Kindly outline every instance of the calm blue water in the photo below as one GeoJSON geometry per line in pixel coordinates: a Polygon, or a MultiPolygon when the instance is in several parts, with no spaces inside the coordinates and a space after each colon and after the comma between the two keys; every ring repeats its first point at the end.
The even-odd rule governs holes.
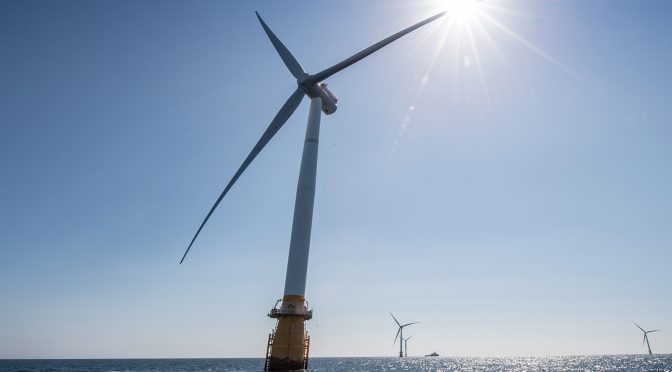
{"type": "MultiPolygon", "coordinates": [[[[392,371],[672,371],[672,354],[663,355],[626,355],[592,356],[484,358],[419,357],[402,359],[397,358],[312,358],[309,371],[355,371],[359,372],[392,371]]],[[[53,360],[0,360],[0,371],[103,371],[107,372],[120,371],[259,371],[263,369],[264,359],[240,359],[171,359],[53,360]]]]}

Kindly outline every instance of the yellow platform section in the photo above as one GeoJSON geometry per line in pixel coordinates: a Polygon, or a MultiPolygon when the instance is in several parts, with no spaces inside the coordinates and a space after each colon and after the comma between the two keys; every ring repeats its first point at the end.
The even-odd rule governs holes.
{"type": "Polygon", "coordinates": [[[302,296],[283,296],[282,306],[268,315],[278,319],[275,331],[269,336],[269,346],[267,352],[266,370],[289,370],[302,369],[307,367],[307,363],[309,343],[309,338],[305,330],[305,321],[313,316],[311,311],[308,317],[309,311],[306,307],[305,300],[302,296]]]}

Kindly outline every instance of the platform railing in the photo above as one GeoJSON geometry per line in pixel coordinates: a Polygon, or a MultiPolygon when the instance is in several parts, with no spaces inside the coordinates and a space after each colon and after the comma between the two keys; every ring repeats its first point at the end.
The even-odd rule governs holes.
{"type": "Polygon", "coordinates": [[[300,316],[307,320],[312,319],[313,311],[306,306],[301,307],[297,308],[297,307],[288,306],[286,307],[275,307],[270,310],[267,317],[273,318],[277,318],[281,316],[300,316]]]}

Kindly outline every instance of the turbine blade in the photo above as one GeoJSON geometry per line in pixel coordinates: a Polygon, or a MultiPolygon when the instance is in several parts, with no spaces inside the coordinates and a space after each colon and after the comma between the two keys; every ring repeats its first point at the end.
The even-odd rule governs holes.
{"type": "Polygon", "coordinates": [[[646,333],[650,333],[660,331],[662,330],[652,330],[650,331],[646,331],[646,333]]]}
{"type": "Polygon", "coordinates": [[[278,131],[285,123],[294,112],[301,102],[305,93],[301,88],[297,87],[296,91],[293,93],[281,108],[272,121],[255,146],[231,179],[208,213],[192,239],[180,262],[181,265],[197,237],[210,217],[221,201],[240,176],[259,153],[278,131]]]}
{"type": "Polygon", "coordinates": [[[392,316],[394,320],[398,325],[399,326],[401,327],[401,325],[394,316],[391,312],[390,310],[390,315],[392,316]]]}
{"type": "Polygon", "coordinates": [[[411,325],[421,323],[419,322],[412,322],[414,323],[410,323],[402,325],[401,327],[405,327],[411,325]]]}
{"type": "Polygon", "coordinates": [[[641,328],[638,324],[633,321],[632,320],[633,324],[635,324],[642,332],[646,332],[647,331],[643,331],[645,330],[641,328]]]}
{"type": "Polygon", "coordinates": [[[365,49],[342,61],[312,76],[311,75],[311,80],[316,83],[322,81],[357,62],[368,56],[387,45],[407,34],[443,16],[446,12],[444,11],[417,23],[400,31],[365,49]]]}
{"type": "Polygon", "coordinates": [[[407,341],[413,337],[414,335],[407,337],[405,341],[407,341]]]}
{"type": "Polygon", "coordinates": [[[644,345],[647,340],[647,337],[645,332],[643,340],[643,347],[644,345]]]}
{"type": "Polygon", "coordinates": [[[266,24],[261,17],[258,12],[255,12],[264,30],[278,53],[286,66],[295,78],[299,79],[304,77],[307,75],[299,63],[280,40],[277,37],[266,24]]]}
{"type": "Polygon", "coordinates": [[[393,345],[393,347],[396,343],[396,341],[399,336],[399,334],[401,330],[401,328],[399,328],[394,340],[393,345]]]}

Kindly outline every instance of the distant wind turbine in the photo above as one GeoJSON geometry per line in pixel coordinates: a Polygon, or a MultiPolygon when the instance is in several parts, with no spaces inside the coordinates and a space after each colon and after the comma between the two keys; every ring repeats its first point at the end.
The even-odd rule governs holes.
{"type": "Polygon", "coordinates": [[[649,354],[653,354],[652,353],[650,346],[649,341],[647,334],[659,331],[661,330],[654,330],[646,331],[638,325],[633,321],[633,325],[634,323],[644,334],[643,343],[643,347],[645,342],[647,346],[649,354]]]}
{"type": "Polygon", "coordinates": [[[414,322],[401,325],[398,321],[390,311],[390,315],[391,315],[398,326],[399,327],[393,343],[393,347],[396,342],[397,338],[400,338],[400,346],[399,357],[404,357],[403,350],[403,328],[407,326],[419,323],[420,322],[414,322]]]}
{"type": "Polygon", "coordinates": [[[413,335],[407,338],[403,339],[402,337],[402,341],[404,342],[404,349],[405,357],[408,357],[407,346],[407,341],[413,337],[413,335]]]}

